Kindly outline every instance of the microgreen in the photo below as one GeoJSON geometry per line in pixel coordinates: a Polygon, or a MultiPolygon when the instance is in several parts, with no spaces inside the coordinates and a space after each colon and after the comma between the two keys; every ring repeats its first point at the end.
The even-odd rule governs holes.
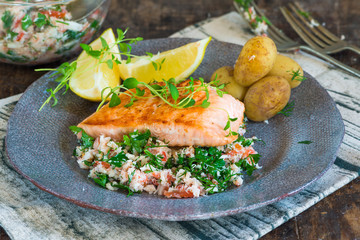
{"type": "MultiPolygon", "coordinates": [[[[109,44],[101,37],[102,48],[99,50],[94,50],[90,45],[86,44],[80,44],[83,50],[90,56],[98,60],[98,64],[105,63],[112,70],[114,62],[117,64],[121,64],[118,54],[111,52],[112,47],[117,45],[125,51],[120,53],[120,55],[125,55],[129,58],[137,56],[131,55],[131,44],[136,43],[143,39],[139,37],[135,38],[124,38],[127,30],[123,31],[120,29],[117,30],[118,36],[115,42],[109,46],[109,44]],[[110,61],[109,56],[111,59],[110,61]]],[[[55,69],[37,69],[34,71],[55,71],[51,76],[57,76],[55,81],[59,83],[55,89],[46,89],[51,94],[45,101],[39,110],[40,112],[44,106],[52,101],[53,101],[52,106],[55,106],[58,102],[56,95],[64,86],[65,90],[63,94],[65,94],[69,87],[68,83],[72,75],[75,71],[77,67],[77,62],[76,60],[70,63],[66,62],[61,65],[55,69]]],[[[33,21],[39,28],[48,23],[49,20],[47,18],[44,14],[39,13],[37,18],[33,21]]],[[[77,39],[81,37],[84,32],[78,32],[67,30],[64,34],[73,39],[77,39]]],[[[3,17],[7,23],[11,17],[7,16],[6,18],[3,17]]],[[[114,96],[113,101],[118,101],[114,96]]]]}
{"type": "Polygon", "coordinates": [[[74,72],[76,69],[77,62],[75,61],[70,63],[66,62],[62,64],[56,69],[37,69],[34,71],[54,71],[54,73],[50,76],[55,78],[56,76],[55,81],[59,83],[55,89],[50,88],[45,91],[50,92],[50,96],[48,97],[40,108],[39,111],[41,111],[44,106],[49,103],[53,100],[53,102],[52,106],[55,106],[58,102],[58,100],[55,94],[65,87],[65,91],[62,93],[65,94],[69,88],[69,84],[68,83],[71,76],[74,72]]]}
{"type": "Polygon", "coordinates": [[[174,108],[181,109],[196,106],[200,106],[206,108],[210,106],[209,97],[209,88],[216,89],[217,94],[222,97],[222,93],[216,85],[213,85],[217,82],[206,83],[202,77],[196,82],[191,76],[187,84],[178,85],[185,80],[176,81],[172,78],[168,80],[163,79],[163,83],[156,83],[158,82],[150,83],[141,82],[133,78],[129,78],[124,81],[123,84],[113,88],[109,87],[102,90],[102,102],[98,105],[98,110],[106,103],[107,99],[111,98],[109,106],[114,107],[121,103],[117,97],[112,98],[114,95],[125,94],[131,97],[131,101],[142,98],[150,98],[153,96],[159,97],[163,102],[174,108]],[[193,98],[199,91],[205,91],[206,97],[201,104],[197,105],[193,98]],[[145,89],[149,90],[152,96],[144,97],[145,89]],[[132,89],[136,89],[136,92],[130,90],[132,89]],[[142,86],[142,88],[137,88],[138,86],[142,86]],[[107,92],[106,96],[103,94],[107,92]]]}
{"type": "Polygon", "coordinates": [[[286,104],[286,106],[279,112],[276,114],[282,114],[287,117],[291,116],[295,105],[295,102],[293,101],[291,102],[286,104]]]}
{"type": "Polygon", "coordinates": [[[311,144],[312,142],[313,141],[306,140],[304,141],[297,142],[300,144],[311,144]]]}

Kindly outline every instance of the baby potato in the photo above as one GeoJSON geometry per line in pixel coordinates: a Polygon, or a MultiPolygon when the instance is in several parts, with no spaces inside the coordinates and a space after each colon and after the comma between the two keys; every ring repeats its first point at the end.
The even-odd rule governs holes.
{"type": "Polygon", "coordinates": [[[235,81],[234,76],[234,68],[230,66],[225,66],[218,69],[213,73],[211,77],[211,81],[215,80],[215,77],[218,81],[219,79],[219,84],[226,84],[223,90],[233,96],[233,97],[242,101],[244,98],[247,88],[244,87],[240,85],[235,81]]]}
{"type": "Polygon", "coordinates": [[[268,119],[274,116],[285,107],[289,100],[291,92],[290,86],[288,82],[285,78],[278,76],[267,76],[258,81],[251,86],[248,90],[246,94],[244,99],[245,109],[245,114],[250,120],[255,121],[263,121],[268,119]]]}
{"type": "Polygon", "coordinates": [[[303,70],[299,64],[294,60],[286,56],[279,54],[278,54],[276,58],[275,63],[272,69],[271,70],[267,75],[268,76],[280,76],[285,78],[289,83],[292,89],[293,88],[294,88],[301,84],[302,80],[304,79],[303,74],[303,70]]]}
{"type": "Polygon", "coordinates": [[[276,59],[277,53],[277,49],[275,43],[270,38],[263,36],[257,36],[247,41],[247,42],[242,49],[238,58],[235,64],[234,71],[234,75],[235,79],[240,86],[248,87],[257,81],[265,76],[273,67],[276,59]]]}

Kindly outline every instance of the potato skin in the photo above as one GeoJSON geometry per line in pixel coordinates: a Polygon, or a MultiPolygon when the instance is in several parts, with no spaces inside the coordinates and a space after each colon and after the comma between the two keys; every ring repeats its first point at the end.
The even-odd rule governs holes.
{"type": "Polygon", "coordinates": [[[235,98],[241,101],[244,99],[247,88],[244,87],[238,84],[237,83],[234,78],[234,68],[230,66],[225,66],[218,69],[213,73],[211,77],[211,81],[215,80],[215,77],[218,81],[219,79],[219,84],[227,84],[224,88],[223,90],[234,97],[235,98]]]}
{"type": "Polygon", "coordinates": [[[270,38],[263,36],[257,36],[247,41],[247,42],[242,49],[238,58],[235,64],[234,73],[235,79],[239,85],[246,87],[250,86],[255,82],[264,77],[273,67],[276,59],[277,53],[277,49],[275,43],[270,38]]]}
{"type": "Polygon", "coordinates": [[[274,116],[285,107],[289,100],[291,92],[290,86],[287,80],[282,77],[276,76],[269,76],[263,78],[257,82],[252,85],[248,90],[246,94],[244,99],[245,109],[245,114],[250,120],[255,121],[263,121],[268,119],[274,116]]]}
{"type": "Polygon", "coordinates": [[[273,67],[269,73],[268,72],[267,76],[280,76],[285,78],[289,83],[292,89],[302,84],[300,83],[302,82],[296,79],[303,77],[303,70],[299,64],[294,60],[288,57],[281,54],[278,54],[276,58],[275,63],[273,67]],[[294,72],[296,72],[299,71],[299,77],[293,79],[294,75],[294,72]]]}

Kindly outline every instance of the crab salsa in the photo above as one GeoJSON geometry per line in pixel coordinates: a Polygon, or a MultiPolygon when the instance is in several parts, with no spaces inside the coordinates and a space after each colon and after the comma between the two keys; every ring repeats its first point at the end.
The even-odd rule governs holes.
{"type": "Polygon", "coordinates": [[[47,4],[34,6],[30,5],[8,5],[4,6],[0,5],[0,61],[10,63],[34,65],[35,64],[46,63],[57,59],[62,56],[70,54],[79,50],[79,44],[83,42],[88,42],[99,27],[106,13],[100,8],[93,12],[87,17],[77,21],[74,20],[72,14],[68,9],[68,5],[63,4],[53,5],[48,5],[47,4]]]}
{"type": "MultiPolygon", "coordinates": [[[[126,189],[129,194],[145,192],[152,194],[162,195],[168,198],[192,198],[224,191],[229,187],[242,185],[244,174],[251,175],[253,171],[259,168],[258,163],[260,156],[254,149],[253,145],[257,138],[246,138],[240,133],[237,140],[228,145],[216,147],[169,147],[163,142],[152,136],[149,130],[143,133],[136,131],[124,136],[123,142],[115,142],[109,137],[101,136],[95,139],[91,137],[82,129],[73,125],[70,128],[74,134],[81,135],[79,144],[73,152],[81,169],[89,170],[89,177],[99,185],[110,190],[126,189]]],[[[245,129],[240,128],[243,134],[245,129]]]]}

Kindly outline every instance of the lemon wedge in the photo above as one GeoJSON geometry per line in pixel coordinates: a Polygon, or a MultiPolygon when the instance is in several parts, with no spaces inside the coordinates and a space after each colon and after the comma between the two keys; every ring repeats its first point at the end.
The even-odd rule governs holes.
{"type": "MultiPolygon", "coordinates": [[[[111,88],[118,86],[120,83],[120,76],[118,64],[116,64],[113,60],[112,69],[105,63],[99,64],[99,60],[93,57],[88,55],[84,50],[80,55],[77,60],[77,67],[69,80],[69,84],[70,88],[74,93],[83,98],[92,101],[101,101],[101,91],[105,88],[110,86],[111,88]]],[[[100,37],[102,37],[106,41],[110,48],[110,52],[111,52],[121,61],[118,46],[114,43],[116,42],[114,33],[111,28],[103,32],[103,34],[97,39],[93,41],[90,45],[93,50],[99,50],[103,48],[102,43],[100,37]]],[[[111,56],[108,56],[104,61],[111,59],[111,56]]]]}
{"type": "Polygon", "coordinates": [[[131,62],[126,64],[124,60],[119,66],[121,78],[124,80],[130,77],[136,78],[139,81],[147,83],[154,80],[159,81],[172,79],[179,80],[184,79],[190,76],[195,71],[202,61],[207,47],[212,38],[208,36],[208,38],[182,46],[181,47],[153,55],[150,60],[150,56],[144,56],[131,59],[131,62]]]}

